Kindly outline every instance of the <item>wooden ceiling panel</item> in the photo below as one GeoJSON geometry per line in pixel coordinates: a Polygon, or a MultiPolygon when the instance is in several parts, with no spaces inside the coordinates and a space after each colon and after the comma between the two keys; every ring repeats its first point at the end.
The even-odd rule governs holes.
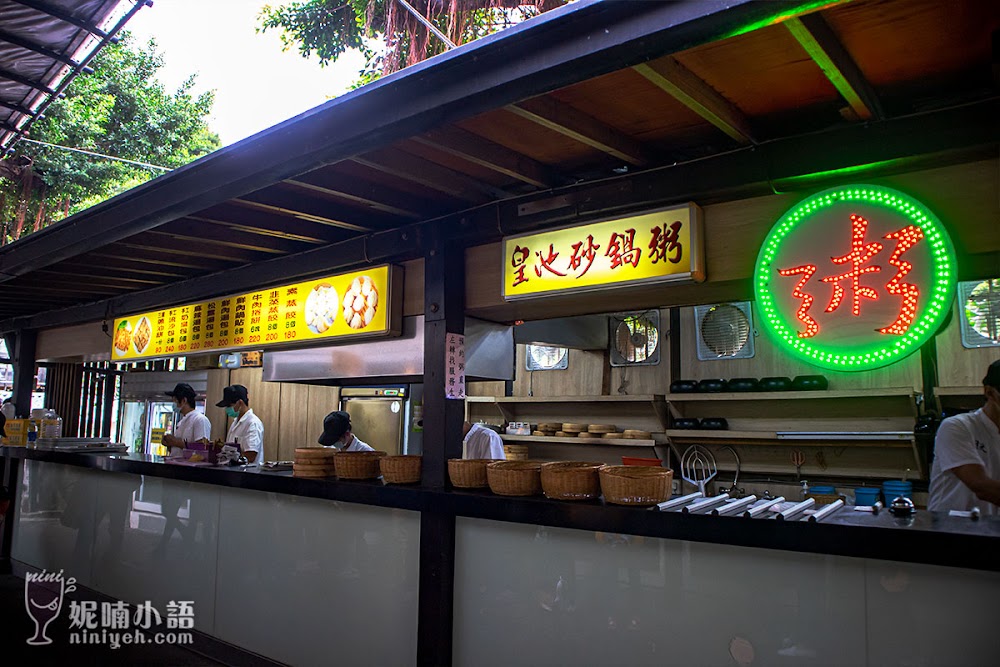
{"type": "Polygon", "coordinates": [[[477,180],[495,187],[506,189],[516,190],[523,184],[497,172],[431,147],[411,140],[406,140],[393,146],[411,154],[469,176],[477,180]]]}
{"type": "Polygon", "coordinates": [[[501,108],[472,118],[457,122],[460,127],[536,160],[559,169],[568,165],[590,164],[603,161],[606,156],[602,152],[564,135],[525,119],[501,108]]]}
{"type": "Polygon", "coordinates": [[[656,144],[663,142],[674,143],[674,137],[687,134],[704,126],[706,121],[668,94],[657,88],[634,70],[630,68],[609,74],[572,86],[554,91],[551,96],[584,112],[598,120],[640,141],[656,144]]]}
{"type": "Polygon", "coordinates": [[[325,168],[326,172],[339,174],[348,179],[359,180],[371,183],[377,186],[430,201],[435,208],[453,208],[462,206],[462,201],[436,190],[422,186],[412,181],[396,177],[392,175],[353,161],[344,161],[325,168]]]}
{"type": "MultiPolygon", "coordinates": [[[[957,2],[937,0],[867,0],[832,8],[822,14],[871,84],[878,87],[888,87],[967,71],[990,61],[991,33],[1000,27],[1000,6],[995,1],[957,2]]],[[[983,76],[988,77],[990,73],[988,68],[982,67],[983,76]]]]}
{"type": "Polygon", "coordinates": [[[675,59],[725,97],[750,118],[774,115],[798,109],[806,109],[839,100],[839,94],[820,69],[783,25],[775,25],[676,54],[675,59]]]}

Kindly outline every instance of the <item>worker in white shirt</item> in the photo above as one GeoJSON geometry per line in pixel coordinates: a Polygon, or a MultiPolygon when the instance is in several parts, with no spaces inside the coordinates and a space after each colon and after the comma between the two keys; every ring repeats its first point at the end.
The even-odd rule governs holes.
{"type": "Polygon", "coordinates": [[[349,414],[345,411],[333,411],[324,418],[324,430],[318,440],[319,444],[325,446],[337,446],[341,451],[348,452],[376,451],[372,447],[360,440],[352,431],[352,426],[349,414]]]}
{"type": "Polygon", "coordinates": [[[492,459],[505,460],[506,456],[503,447],[503,441],[495,431],[481,424],[473,424],[467,421],[463,424],[465,459],[492,459]]]}
{"type": "Polygon", "coordinates": [[[940,425],[935,438],[935,457],[932,464],[929,494],[929,509],[933,511],[968,511],[978,507],[983,516],[1000,516],[1000,359],[989,366],[983,381],[985,405],[976,411],[947,418],[940,425]]]}
{"type": "Polygon", "coordinates": [[[253,451],[257,453],[253,463],[263,463],[264,455],[263,446],[264,425],[249,406],[248,389],[242,385],[230,385],[223,390],[223,398],[215,405],[225,408],[227,417],[234,420],[228,429],[227,442],[238,442],[243,453],[253,451]]]}
{"type": "Polygon", "coordinates": [[[174,428],[173,433],[164,435],[162,439],[163,445],[170,449],[171,454],[177,455],[184,448],[186,443],[195,442],[205,439],[210,441],[211,424],[208,418],[202,413],[195,409],[197,394],[190,384],[178,383],[172,391],[167,391],[166,395],[172,398],[174,403],[174,410],[181,415],[174,428]]]}

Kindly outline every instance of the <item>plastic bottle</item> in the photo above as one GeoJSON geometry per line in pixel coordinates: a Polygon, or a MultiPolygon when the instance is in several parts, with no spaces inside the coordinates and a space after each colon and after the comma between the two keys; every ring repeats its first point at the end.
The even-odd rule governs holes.
{"type": "Polygon", "coordinates": [[[38,437],[38,427],[34,419],[29,419],[28,423],[27,438],[27,447],[34,447],[38,437]]]}
{"type": "Polygon", "coordinates": [[[55,410],[50,408],[46,411],[44,419],[42,420],[41,437],[48,439],[56,439],[62,437],[63,425],[63,418],[59,416],[55,410]]]}

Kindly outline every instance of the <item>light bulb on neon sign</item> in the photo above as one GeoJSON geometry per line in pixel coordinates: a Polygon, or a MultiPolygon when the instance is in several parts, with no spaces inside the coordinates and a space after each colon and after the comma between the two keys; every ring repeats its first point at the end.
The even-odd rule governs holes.
{"type": "Polygon", "coordinates": [[[851,185],[828,190],[811,196],[787,211],[774,225],[759,252],[754,278],[755,293],[765,326],[787,351],[811,364],[835,370],[865,370],[895,363],[918,349],[937,330],[947,314],[955,290],[956,262],[952,245],[944,226],[923,204],[898,191],[875,185],[851,185]]]}

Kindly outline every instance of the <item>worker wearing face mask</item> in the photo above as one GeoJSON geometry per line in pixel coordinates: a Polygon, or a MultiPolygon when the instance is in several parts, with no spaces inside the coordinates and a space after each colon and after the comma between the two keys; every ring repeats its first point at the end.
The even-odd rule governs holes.
{"type": "Polygon", "coordinates": [[[227,417],[233,420],[228,431],[227,442],[238,442],[244,454],[250,451],[256,451],[256,458],[252,463],[262,463],[264,458],[263,445],[264,427],[261,421],[250,408],[247,388],[242,385],[232,385],[225,388],[223,392],[223,398],[215,405],[225,408],[227,417]]]}
{"type": "Polygon", "coordinates": [[[352,427],[349,414],[345,411],[335,411],[328,414],[324,420],[324,430],[318,440],[319,444],[325,446],[337,446],[341,451],[350,452],[375,451],[372,447],[362,441],[353,434],[352,427]]]}
{"type": "Polygon", "coordinates": [[[177,455],[185,447],[185,443],[196,442],[202,439],[210,440],[211,425],[209,420],[206,416],[195,409],[197,394],[190,384],[178,383],[172,391],[169,391],[165,394],[173,399],[175,413],[180,415],[172,434],[164,435],[162,441],[164,446],[168,447],[172,454],[177,455]]]}

